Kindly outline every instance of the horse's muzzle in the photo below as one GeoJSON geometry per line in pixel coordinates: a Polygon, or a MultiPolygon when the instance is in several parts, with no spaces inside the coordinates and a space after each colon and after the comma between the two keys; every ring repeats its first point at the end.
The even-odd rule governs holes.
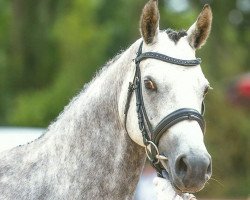
{"type": "Polygon", "coordinates": [[[198,191],[202,189],[207,181],[210,179],[212,172],[212,167],[211,156],[207,153],[197,153],[195,154],[183,154],[178,156],[175,162],[175,165],[173,177],[175,184],[181,191],[193,193],[198,191]]]}

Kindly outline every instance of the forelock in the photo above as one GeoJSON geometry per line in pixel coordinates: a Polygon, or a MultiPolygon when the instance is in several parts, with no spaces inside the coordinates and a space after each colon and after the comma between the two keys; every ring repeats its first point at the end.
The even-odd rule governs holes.
{"type": "Polygon", "coordinates": [[[164,31],[168,36],[174,43],[177,43],[180,39],[181,38],[185,36],[187,36],[187,34],[186,30],[184,30],[176,31],[170,28],[164,31]]]}

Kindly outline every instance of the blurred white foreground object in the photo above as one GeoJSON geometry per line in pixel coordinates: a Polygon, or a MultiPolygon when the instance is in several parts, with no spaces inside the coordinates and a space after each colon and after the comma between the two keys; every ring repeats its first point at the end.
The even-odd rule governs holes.
{"type": "Polygon", "coordinates": [[[185,193],[181,195],[177,194],[174,190],[170,182],[166,179],[161,178],[157,177],[155,177],[153,182],[156,190],[157,196],[157,200],[196,200],[195,196],[191,194],[185,193]]]}
{"type": "Polygon", "coordinates": [[[34,140],[40,136],[45,130],[46,129],[38,128],[32,128],[8,127],[1,127],[0,130],[0,152],[10,149],[16,146],[25,144],[34,140]]]}

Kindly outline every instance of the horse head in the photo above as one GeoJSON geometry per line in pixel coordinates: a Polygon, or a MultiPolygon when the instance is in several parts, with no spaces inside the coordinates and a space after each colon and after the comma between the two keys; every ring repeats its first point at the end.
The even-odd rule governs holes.
{"type": "MultiPolygon", "coordinates": [[[[136,64],[131,64],[131,72],[135,77],[133,83],[129,86],[128,98],[125,110],[125,127],[131,139],[140,145],[145,147],[151,161],[156,167],[166,171],[168,178],[176,190],[183,192],[196,192],[202,189],[211,176],[211,158],[204,144],[204,124],[202,115],[204,98],[210,87],[208,81],[205,77],[200,66],[200,60],[195,58],[195,51],[205,44],[210,32],[212,20],[212,13],[210,7],[206,4],[195,22],[187,31],[159,30],[159,22],[160,18],[157,0],[150,0],[145,6],[142,12],[140,23],[140,28],[142,39],[137,44],[141,43],[135,60],[136,64]],[[160,132],[160,136],[155,137],[155,134],[160,132]]],[[[124,81],[127,88],[128,82],[124,81]]],[[[119,111],[123,112],[124,108],[119,111]]]]}

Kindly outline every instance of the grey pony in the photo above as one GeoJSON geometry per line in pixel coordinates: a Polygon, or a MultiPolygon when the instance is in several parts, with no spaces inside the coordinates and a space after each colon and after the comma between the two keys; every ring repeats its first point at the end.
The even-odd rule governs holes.
{"type": "MultiPolygon", "coordinates": [[[[145,162],[145,155],[144,148],[132,141],[125,129],[123,120],[120,114],[120,106],[119,102],[126,89],[124,81],[133,76],[134,66],[133,60],[140,44],[142,40],[140,39],[123,53],[107,64],[93,80],[77,97],[75,97],[59,116],[56,121],[49,126],[46,132],[43,136],[31,143],[26,145],[17,147],[9,151],[3,152],[0,156],[0,200],[5,200],[62,199],[73,199],[71,200],[84,199],[88,200],[97,199],[108,199],[112,200],[127,199],[132,199],[143,166],[145,162]]],[[[150,0],[141,20],[142,24],[141,31],[145,42],[151,43],[154,42],[152,37],[158,27],[158,11],[156,8],[156,0],[150,0]],[[156,21],[148,20],[146,19],[156,19],[156,21]],[[153,16],[148,18],[153,12],[153,16]]],[[[199,26],[191,42],[195,48],[199,48],[204,42],[210,30],[210,20],[202,20],[208,16],[209,10],[207,7],[206,10],[198,22],[205,22],[204,24],[209,26],[199,26]]]]}

